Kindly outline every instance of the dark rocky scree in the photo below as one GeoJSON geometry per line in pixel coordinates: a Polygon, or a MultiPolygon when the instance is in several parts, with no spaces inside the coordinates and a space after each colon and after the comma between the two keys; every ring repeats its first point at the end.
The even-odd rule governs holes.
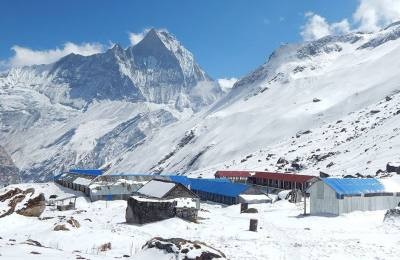
{"type": "MultiPolygon", "coordinates": [[[[390,222],[392,223],[400,220],[400,207],[395,207],[397,208],[387,210],[384,217],[384,222],[390,222]]],[[[400,225],[400,222],[399,223],[400,225]]]]}
{"type": "Polygon", "coordinates": [[[176,259],[191,260],[202,260],[221,259],[225,259],[226,257],[222,252],[205,244],[204,242],[186,240],[181,238],[174,238],[166,239],[159,237],[155,237],[147,242],[142,248],[143,249],[155,248],[161,250],[165,251],[167,253],[176,254],[176,259]],[[202,251],[200,255],[194,258],[187,257],[187,254],[194,249],[200,250],[202,251]]]}
{"type": "Polygon", "coordinates": [[[394,172],[398,174],[400,174],[400,163],[396,164],[394,164],[390,162],[388,164],[387,162],[386,168],[386,172],[394,172]]]}
{"type": "Polygon", "coordinates": [[[35,189],[31,188],[24,191],[18,188],[16,188],[6,192],[0,196],[0,202],[4,202],[8,200],[8,205],[7,203],[8,208],[0,212],[0,218],[11,214],[15,212],[21,215],[31,217],[38,217],[42,214],[46,207],[45,198],[44,194],[42,193],[34,197],[35,189]],[[15,209],[19,203],[23,201],[28,195],[30,197],[28,201],[19,210],[15,211],[15,209]]]}

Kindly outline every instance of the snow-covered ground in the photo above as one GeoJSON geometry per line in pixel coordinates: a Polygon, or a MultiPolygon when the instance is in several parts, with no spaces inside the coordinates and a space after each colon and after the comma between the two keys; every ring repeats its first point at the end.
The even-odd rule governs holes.
{"type": "MultiPolygon", "coordinates": [[[[165,238],[177,237],[204,242],[211,246],[224,252],[228,259],[397,259],[400,254],[400,226],[383,223],[384,211],[368,212],[356,212],[338,217],[302,216],[303,204],[292,204],[286,201],[279,201],[273,204],[263,204],[255,206],[259,212],[254,214],[240,214],[239,205],[225,206],[209,203],[202,203],[199,215],[199,223],[192,223],[176,218],[144,225],[130,225],[125,223],[125,215],[126,201],[99,201],[91,203],[81,195],[77,201],[77,210],[60,212],[47,207],[40,219],[26,217],[14,214],[0,219],[0,254],[3,259],[74,259],[80,256],[89,259],[110,259],[121,258],[125,255],[133,256],[130,259],[176,259],[154,249],[142,251],[142,246],[150,239],[157,236],[165,238]],[[67,218],[71,216],[81,224],[80,228],[69,227],[71,231],[53,231],[54,225],[60,222],[61,215],[67,218]],[[258,232],[248,232],[250,218],[256,218],[259,222],[258,232]],[[111,242],[111,251],[99,252],[98,247],[107,242],[111,242]],[[40,247],[24,244],[27,239],[36,240],[46,247],[40,247]],[[31,254],[32,250],[41,254],[31,254]]],[[[52,183],[42,184],[22,184],[17,186],[23,188],[32,187],[45,193],[47,198],[53,194],[63,197],[78,193],[52,183]]]]}

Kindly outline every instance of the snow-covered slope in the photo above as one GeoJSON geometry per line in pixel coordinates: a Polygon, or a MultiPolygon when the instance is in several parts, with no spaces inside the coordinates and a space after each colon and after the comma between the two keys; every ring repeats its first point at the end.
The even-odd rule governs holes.
{"type": "Polygon", "coordinates": [[[217,169],[225,167],[270,170],[289,168],[294,168],[304,172],[317,174],[322,171],[335,175],[360,173],[365,175],[374,174],[379,169],[385,167],[386,162],[399,160],[398,133],[396,129],[400,127],[400,120],[395,113],[399,108],[400,73],[398,73],[400,66],[400,24],[394,24],[379,32],[370,34],[354,33],[342,36],[328,36],[316,41],[283,46],[273,53],[265,64],[237,82],[230,93],[217,102],[209,111],[176,125],[169,126],[154,136],[152,142],[124,155],[119,163],[114,164],[113,170],[118,171],[131,168],[143,171],[150,169],[167,172],[189,172],[206,175],[211,174],[217,169]],[[277,165],[278,157],[285,157],[302,165],[277,165]],[[150,154],[154,155],[146,160],[139,158],[134,154],[150,154]],[[333,157],[326,161],[317,161],[326,153],[333,157]],[[326,167],[332,160],[334,167],[326,167]]]}
{"type": "Polygon", "coordinates": [[[315,41],[281,46],[269,58],[267,62],[237,82],[229,93],[218,100],[222,91],[195,63],[192,55],[168,32],[152,30],[140,43],[125,50],[117,45],[105,53],[86,57],[70,55],[53,64],[12,70],[1,78],[1,128],[0,141],[27,178],[38,175],[49,176],[71,166],[84,167],[108,167],[111,172],[147,172],[166,173],[177,172],[185,174],[208,175],[221,168],[237,168],[279,170],[287,169],[316,174],[320,171],[335,175],[360,173],[373,175],[389,161],[398,161],[398,137],[400,122],[397,115],[400,85],[400,24],[396,23],[376,33],[355,33],[339,36],[328,36],[315,41]],[[276,164],[281,156],[290,162],[286,164],[276,164]]]}
{"type": "Polygon", "coordinates": [[[0,76],[0,143],[11,156],[23,173],[23,178],[30,180],[46,179],[56,173],[72,167],[101,167],[127,151],[132,150],[159,129],[182,119],[187,118],[216,101],[222,94],[221,89],[195,62],[192,54],[187,50],[169,32],[152,29],[137,45],[124,49],[117,45],[104,53],[87,56],[70,54],[53,64],[18,68],[14,68],[0,76]]]}

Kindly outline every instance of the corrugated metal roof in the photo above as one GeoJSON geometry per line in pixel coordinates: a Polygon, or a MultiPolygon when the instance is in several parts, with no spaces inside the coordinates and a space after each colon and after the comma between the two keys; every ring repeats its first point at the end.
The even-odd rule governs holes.
{"type": "Polygon", "coordinates": [[[75,184],[86,186],[88,186],[91,182],[93,180],[89,179],[79,177],[77,178],[72,182],[75,184]]]}
{"type": "Polygon", "coordinates": [[[177,174],[170,173],[166,173],[162,175],[157,175],[149,173],[108,173],[105,175],[110,176],[171,176],[169,175],[173,176],[177,176],[177,174]]]}
{"type": "Polygon", "coordinates": [[[70,169],[69,172],[70,173],[86,175],[95,176],[101,175],[103,172],[103,170],[97,169],[70,169]]]}
{"type": "Polygon", "coordinates": [[[389,180],[380,180],[373,178],[325,178],[321,180],[328,185],[339,195],[359,195],[377,193],[382,193],[389,192],[387,193],[396,192],[400,192],[400,188],[398,184],[393,182],[389,180]]]}
{"type": "Polygon", "coordinates": [[[242,193],[249,188],[249,186],[245,184],[235,183],[224,181],[217,180],[213,179],[198,179],[190,178],[190,188],[193,190],[201,191],[231,197],[236,197],[242,193]]]}
{"type": "Polygon", "coordinates": [[[181,176],[175,175],[173,176],[169,176],[170,180],[174,182],[179,183],[185,186],[186,187],[188,187],[190,185],[190,181],[188,177],[184,176],[181,176]]]}
{"type": "Polygon", "coordinates": [[[137,192],[146,196],[158,198],[163,198],[171,189],[175,187],[176,183],[155,180],[151,180],[141,188],[137,191],[137,192]]]}

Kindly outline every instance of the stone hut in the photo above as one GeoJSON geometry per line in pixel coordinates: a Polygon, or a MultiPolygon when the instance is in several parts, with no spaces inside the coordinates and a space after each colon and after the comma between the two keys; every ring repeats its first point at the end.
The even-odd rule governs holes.
{"type": "Polygon", "coordinates": [[[136,194],[130,197],[127,202],[126,218],[127,223],[143,224],[175,217],[179,217],[190,221],[194,221],[197,219],[197,215],[199,208],[199,199],[197,195],[192,192],[182,184],[164,180],[152,180],[138,190],[136,194]]]}

